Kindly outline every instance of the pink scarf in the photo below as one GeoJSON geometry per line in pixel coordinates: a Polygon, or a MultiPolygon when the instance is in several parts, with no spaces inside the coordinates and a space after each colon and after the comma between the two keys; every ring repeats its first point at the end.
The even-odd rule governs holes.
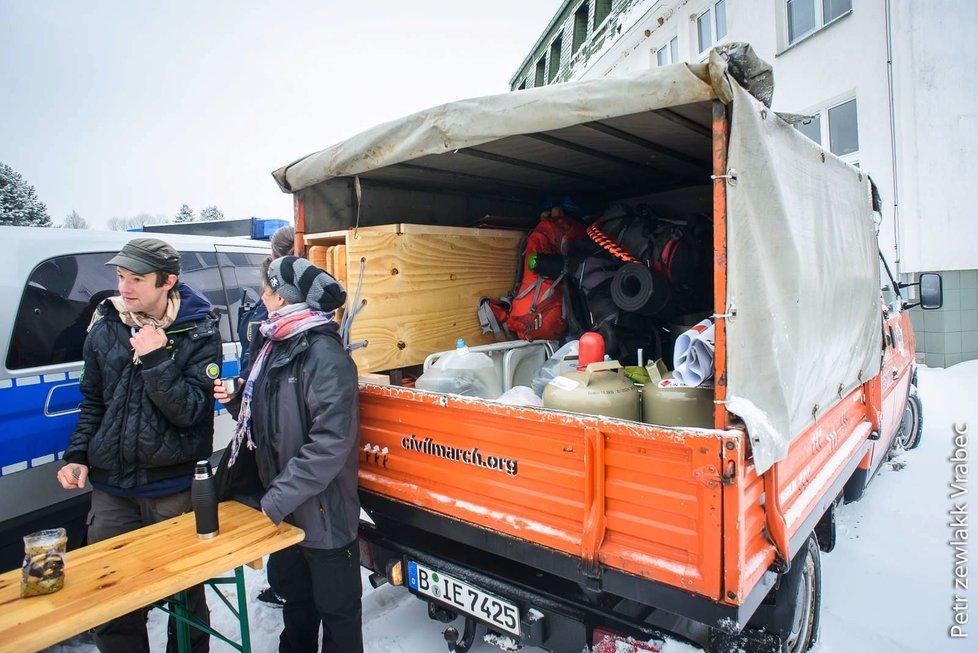
{"type": "Polygon", "coordinates": [[[237,458],[243,441],[250,450],[255,448],[252,432],[251,408],[255,383],[262,371],[265,362],[274,342],[286,340],[299,334],[330,322],[334,315],[334,311],[326,312],[313,310],[305,303],[289,304],[279,310],[269,314],[269,318],[260,325],[259,330],[266,339],[253,363],[244,391],[236,429],[230,444],[231,454],[228,460],[228,467],[232,466],[237,458]]]}

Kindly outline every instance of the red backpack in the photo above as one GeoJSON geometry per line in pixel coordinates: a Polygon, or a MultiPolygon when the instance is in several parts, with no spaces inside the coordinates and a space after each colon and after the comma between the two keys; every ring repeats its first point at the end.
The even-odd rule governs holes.
{"type": "Polygon", "coordinates": [[[556,207],[541,215],[539,223],[525,239],[520,248],[520,268],[512,295],[496,300],[485,298],[480,299],[479,314],[484,333],[492,332],[500,339],[504,334],[524,340],[561,339],[566,333],[569,308],[567,304],[565,259],[571,242],[585,236],[584,226],[579,221],[564,214],[561,208],[556,207]]]}

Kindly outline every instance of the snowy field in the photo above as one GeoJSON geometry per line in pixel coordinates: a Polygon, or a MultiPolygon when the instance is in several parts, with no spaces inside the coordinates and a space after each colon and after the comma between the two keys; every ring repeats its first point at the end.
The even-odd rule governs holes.
{"type": "MultiPolygon", "coordinates": [[[[920,448],[899,455],[884,465],[860,502],[843,507],[839,519],[839,540],[834,552],[822,555],[823,591],[821,632],[815,653],[978,652],[978,607],[965,602],[978,596],[973,590],[969,595],[954,587],[954,555],[949,513],[955,503],[969,503],[973,481],[967,477],[967,493],[952,501],[950,497],[954,470],[949,459],[955,450],[953,424],[968,424],[970,441],[978,439],[978,401],[974,396],[978,372],[978,361],[971,361],[946,369],[920,369],[919,380],[924,409],[924,434],[920,448]],[[948,633],[954,622],[955,593],[970,620],[963,627],[968,639],[950,639],[948,633]]],[[[447,650],[441,632],[446,626],[428,619],[424,603],[400,588],[385,586],[373,591],[366,583],[363,604],[366,653],[432,653],[447,650]]],[[[281,620],[280,610],[252,600],[249,609],[253,647],[256,653],[276,652],[281,620]]],[[[153,610],[150,627],[154,652],[165,650],[165,624],[162,613],[153,610]]],[[[216,599],[210,599],[215,627],[224,632],[233,632],[233,621],[216,599]]],[[[96,650],[93,644],[77,639],[48,650],[59,653],[88,653],[96,650]]],[[[264,585],[264,573],[246,569],[248,590],[253,597],[264,585]]],[[[700,650],[685,643],[668,642],[663,653],[687,653],[700,650]]],[[[484,642],[476,642],[471,653],[490,653],[501,649],[484,642]]],[[[210,650],[220,653],[234,650],[215,640],[210,650]]],[[[969,557],[958,572],[971,570],[970,549],[965,547],[969,557]]],[[[972,457],[978,455],[978,449],[971,443],[967,449],[972,457]]],[[[537,653],[541,649],[523,649],[528,653],[537,653]]]]}

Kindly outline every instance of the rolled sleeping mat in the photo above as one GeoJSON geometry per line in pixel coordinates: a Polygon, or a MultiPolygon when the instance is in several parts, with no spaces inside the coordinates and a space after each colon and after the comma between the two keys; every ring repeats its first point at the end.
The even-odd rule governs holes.
{"type": "Polygon", "coordinates": [[[616,272],[611,285],[611,296],[616,305],[623,311],[637,313],[651,317],[664,315],[672,302],[672,288],[664,276],[641,263],[633,262],[624,265],[616,272]]]}

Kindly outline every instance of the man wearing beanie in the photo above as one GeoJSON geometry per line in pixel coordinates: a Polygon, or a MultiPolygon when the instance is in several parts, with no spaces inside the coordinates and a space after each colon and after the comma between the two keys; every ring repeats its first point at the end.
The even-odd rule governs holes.
{"type": "Polygon", "coordinates": [[[238,423],[222,472],[233,479],[236,473],[246,474],[252,457],[260,483],[260,502],[263,512],[276,524],[286,521],[304,529],[304,542],[269,557],[269,569],[277,579],[277,591],[282,594],[284,628],[280,638],[280,653],[318,652],[319,630],[322,625],[322,653],[362,653],[359,553],[357,538],[360,508],[357,491],[359,419],[357,369],[341,340],[332,314],[345,301],[346,293],[335,279],[303,258],[287,256],[270,261],[263,269],[263,300],[269,315],[252,344],[253,364],[240,396],[229,397],[218,382],[214,386],[214,397],[237,415],[238,423]]]}
{"type": "MultiPolygon", "coordinates": [[[[104,300],[97,308],[84,343],[80,415],[64,455],[65,464],[56,476],[65,489],[82,489],[90,479],[92,487],[92,505],[88,520],[88,542],[98,542],[190,511],[190,488],[195,462],[211,455],[214,413],[210,390],[222,363],[221,341],[216,318],[207,299],[179,281],[180,256],[172,246],[158,239],[142,238],[131,241],[105,265],[116,266],[119,295],[104,300]]],[[[101,652],[150,652],[147,630],[145,607],[96,628],[95,642],[101,652]]],[[[188,606],[200,622],[210,623],[202,585],[187,591],[188,606]]],[[[199,653],[209,650],[209,635],[194,628],[191,635],[192,652],[199,653]]],[[[176,650],[175,620],[170,618],[168,650],[176,650]]]]}

